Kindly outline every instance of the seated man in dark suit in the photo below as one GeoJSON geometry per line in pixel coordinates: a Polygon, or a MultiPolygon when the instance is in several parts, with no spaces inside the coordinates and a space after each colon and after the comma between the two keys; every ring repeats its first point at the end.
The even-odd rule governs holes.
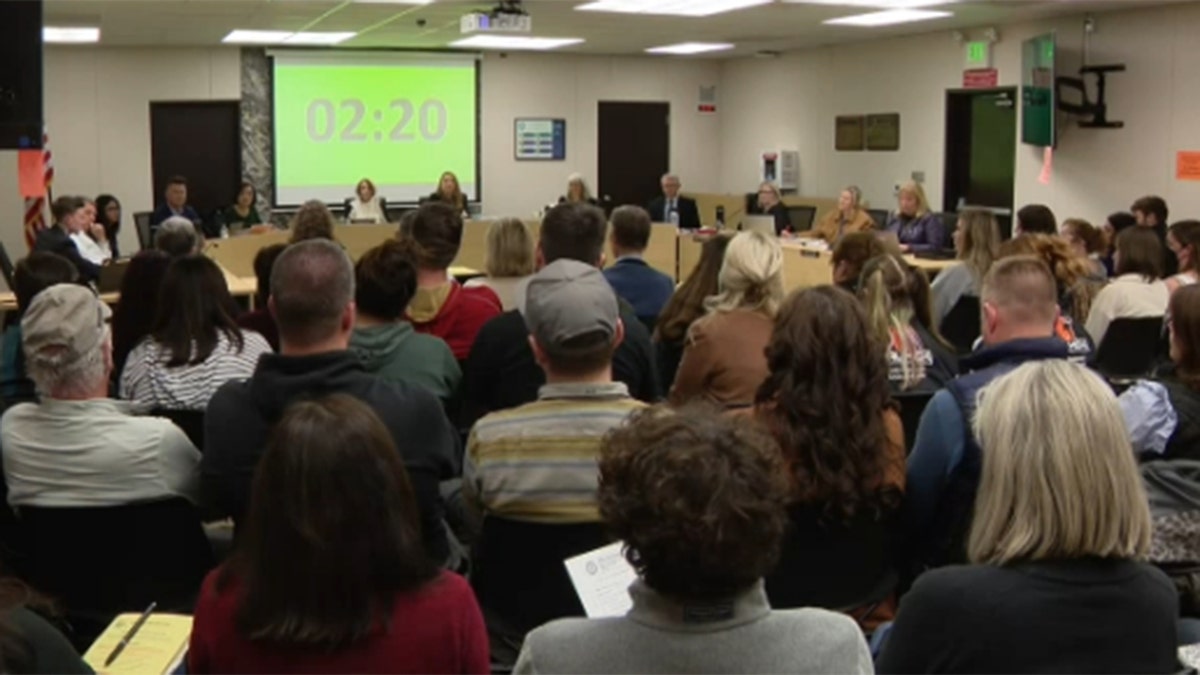
{"type": "Polygon", "coordinates": [[[179,216],[191,221],[198,230],[209,236],[219,236],[219,232],[213,233],[204,230],[204,223],[194,208],[187,204],[188,192],[188,186],[187,179],[182,176],[173,176],[168,180],[164,195],[165,201],[152,213],[150,221],[151,230],[154,234],[161,223],[172,216],[179,216]]]}
{"type": "Polygon", "coordinates": [[[652,230],[650,216],[644,209],[636,206],[622,206],[615,210],[611,217],[611,230],[610,243],[615,264],[604,271],[604,276],[619,297],[632,306],[638,318],[651,331],[659,314],[674,292],[675,284],[671,277],[649,266],[642,256],[648,245],[652,230]]]}
{"type": "Polygon", "coordinates": [[[85,199],[75,196],[63,196],[52,202],[51,209],[54,224],[37,232],[33,251],[54,253],[63,257],[70,261],[78,271],[80,281],[86,283],[98,281],[100,266],[85,259],[81,254],[72,236],[85,231],[88,224],[85,199]]]}
{"type": "Polygon", "coordinates": [[[663,196],[656,198],[646,207],[653,222],[676,223],[680,229],[689,230],[697,230],[701,228],[701,222],[698,209],[695,200],[686,197],[680,196],[681,182],[678,177],[672,174],[667,174],[662,177],[661,182],[663,196]],[[676,214],[676,219],[672,219],[672,213],[676,214]]]}

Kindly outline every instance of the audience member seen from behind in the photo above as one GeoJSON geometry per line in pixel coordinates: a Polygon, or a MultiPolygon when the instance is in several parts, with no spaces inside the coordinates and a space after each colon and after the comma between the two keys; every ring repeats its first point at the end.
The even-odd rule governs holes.
{"type": "Polygon", "coordinates": [[[1070,218],[1063,221],[1061,225],[1061,235],[1070,246],[1075,255],[1086,260],[1092,277],[1100,281],[1107,279],[1108,272],[1102,259],[1102,251],[1104,244],[1102,230],[1094,226],[1086,220],[1075,218],[1070,218]]]}
{"type": "Polygon", "coordinates": [[[284,412],[255,473],[253,492],[244,530],[232,558],[206,578],[195,611],[187,664],[190,673],[271,672],[352,672],[489,673],[488,644],[480,610],[465,579],[441,570],[425,556],[416,509],[418,501],[390,432],[370,408],[349,395],[337,394],[293,405],[284,412]]]}
{"type": "Polygon", "coordinates": [[[993,382],[984,392],[972,425],[982,448],[982,467],[968,543],[969,566],[948,567],[923,574],[905,597],[878,664],[880,673],[1045,673],[1049,672],[1178,673],[1176,649],[1177,594],[1166,574],[1145,562],[1151,539],[1150,513],[1116,401],[1107,384],[1081,366],[1055,360],[1026,364],[993,382]]]}
{"type": "Polygon", "coordinates": [[[597,483],[596,462],[603,437],[644,404],[632,398],[626,385],[612,380],[612,360],[624,334],[616,296],[597,268],[575,260],[561,259],[541,269],[529,282],[524,316],[528,329],[528,341],[547,383],[540,388],[537,401],[482,417],[470,432],[463,474],[463,498],[472,523],[479,527],[472,581],[488,614],[494,659],[509,664],[521,642],[528,631],[551,619],[583,613],[562,565],[563,558],[585,552],[603,540],[595,498],[597,483]],[[526,552],[520,541],[504,540],[495,530],[518,538],[533,526],[539,545],[526,552]],[[515,555],[502,549],[521,550],[519,567],[504,563],[515,555]]]}
{"type": "Polygon", "coordinates": [[[621,206],[614,210],[610,219],[611,232],[609,241],[614,261],[612,265],[603,271],[604,276],[619,297],[632,306],[637,317],[651,330],[657,321],[659,314],[675,290],[674,280],[669,276],[651,267],[642,256],[648,246],[653,230],[649,213],[639,206],[621,206]]]}
{"type": "Polygon", "coordinates": [[[87,227],[87,217],[85,213],[85,203],[82,198],[73,196],[65,196],[55,199],[51,204],[51,214],[55,224],[37,231],[33,251],[52,253],[59,255],[70,261],[77,269],[81,282],[92,283],[98,280],[100,266],[86,259],[81,253],[74,236],[83,233],[87,227]]]}
{"type": "MultiPolygon", "coordinates": [[[[193,223],[198,231],[203,232],[204,223],[193,207],[188,204],[188,182],[186,177],[177,175],[169,178],[164,191],[164,200],[152,213],[150,219],[151,232],[153,236],[159,226],[170,217],[182,217],[193,223]]],[[[215,232],[204,232],[212,236],[220,234],[215,232]]]]}
{"type": "Polygon", "coordinates": [[[331,212],[323,202],[315,200],[311,200],[304,203],[293,216],[288,226],[291,231],[289,243],[295,243],[314,239],[335,240],[334,234],[335,220],[331,212]]]}
{"type": "Polygon", "coordinates": [[[286,248],[285,244],[280,243],[264,247],[257,252],[253,261],[253,265],[257,282],[254,305],[255,309],[241,314],[236,321],[243,330],[253,331],[263,336],[270,345],[273,351],[279,352],[279,339],[277,326],[269,308],[270,282],[272,267],[275,261],[286,248]]]}
{"type": "Polygon", "coordinates": [[[441,338],[449,345],[456,359],[465,361],[482,326],[503,311],[500,299],[489,287],[465,288],[450,276],[449,268],[458,254],[462,239],[463,222],[459,213],[445,204],[433,203],[421,206],[408,224],[401,228],[400,236],[411,239],[418,263],[416,292],[407,308],[407,317],[418,332],[441,338]]]}
{"type": "Polygon", "coordinates": [[[921,417],[913,447],[907,462],[907,490],[905,502],[906,537],[917,565],[934,567],[965,561],[965,539],[978,484],[982,451],[966,420],[974,419],[978,392],[996,379],[1026,362],[1068,358],[1068,345],[1055,334],[1058,306],[1055,280],[1045,263],[1033,256],[1015,256],[997,261],[986,276],[981,294],[982,347],[959,361],[963,373],[933,396],[921,417]]]}
{"type": "Polygon", "coordinates": [[[535,270],[535,244],[529,228],[522,220],[514,218],[504,218],[490,224],[487,231],[487,247],[485,263],[486,276],[469,280],[463,285],[469,289],[484,287],[490,288],[501,300],[503,311],[523,308],[525,285],[535,270]]]}
{"type": "Polygon", "coordinates": [[[660,184],[662,193],[650,202],[645,208],[654,222],[670,223],[675,224],[682,230],[701,230],[701,220],[696,200],[680,195],[682,184],[680,178],[676,175],[668,173],[661,177],[660,184]]]}
{"type": "Polygon", "coordinates": [[[370,179],[362,178],[355,187],[355,198],[348,200],[347,221],[354,223],[372,223],[379,224],[387,222],[386,209],[382,198],[377,193],[374,183],[370,179]]]}
{"type": "Polygon", "coordinates": [[[1135,201],[1130,209],[1134,217],[1137,226],[1154,232],[1159,240],[1163,253],[1162,276],[1167,277],[1174,275],[1178,272],[1176,261],[1169,251],[1167,240],[1167,227],[1169,215],[1169,210],[1165,200],[1157,196],[1146,196],[1135,201]]]}
{"type": "Polygon", "coordinates": [[[778,237],[787,234],[792,234],[792,226],[789,213],[786,207],[782,202],[782,195],[778,187],[773,182],[765,181],[759,185],[757,196],[757,207],[762,214],[772,216],[775,221],[775,232],[778,237]]]}
{"type": "Polygon", "coordinates": [[[36,294],[22,321],[22,336],[27,370],[41,398],[39,403],[23,403],[8,409],[0,420],[0,439],[9,503],[15,507],[103,507],[181,496],[197,503],[198,451],[176,426],[166,419],[133,416],[127,408],[108,398],[113,351],[108,326],[109,310],[87,287],[62,283],[36,294]]]}
{"type": "Polygon", "coordinates": [[[1114,274],[1113,256],[1115,252],[1115,239],[1124,229],[1136,226],[1136,219],[1132,214],[1125,212],[1117,212],[1109,215],[1101,229],[1103,237],[1103,251],[1102,260],[1110,277],[1114,274]]]}
{"type": "Polygon", "coordinates": [[[1086,329],[1085,323],[1097,294],[1104,286],[1102,282],[1092,277],[1086,259],[1077,257],[1062,237],[1037,234],[1028,234],[1008,241],[1001,245],[1000,258],[1031,255],[1040,259],[1047,265],[1055,279],[1060,315],[1055,324],[1055,334],[1068,345],[1070,358],[1077,361],[1087,360],[1097,343],[1086,329]]]}
{"type": "Polygon", "coordinates": [[[0,667],[4,672],[37,675],[93,675],[92,667],[84,662],[70,641],[46,617],[55,617],[55,606],[16,578],[0,579],[0,633],[5,637],[0,643],[0,667]]]}
{"type": "Polygon", "coordinates": [[[713,235],[705,240],[701,247],[700,259],[671,297],[661,312],[653,335],[660,382],[673,384],[685,346],[687,333],[692,324],[706,314],[705,300],[718,293],[718,278],[723,263],[725,252],[732,237],[724,235],[713,235]]]}
{"type": "Polygon", "coordinates": [[[448,560],[449,549],[443,524],[438,483],[458,474],[457,438],[437,399],[419,386],[385,381],[366,373],[359,358],[347,349],[355,321],[354,269],[344,250],[335,243],[318,239],[291,245],[280,255],[272,270],[269,306],[280,330],[280,354],[263,354],[249,380],[227,382],[212,397],[205,416],[205,448],[201,477],[207,505],[219,515],[230,516],[239,524],[247,510],[252,478],[271,429],[292,401],[336,393],[348,394],[370,406],[386,425],[409,472],[416,495],[424,546],[431,559],[438,563],[448,560]]]}
{"type": "Polygon", "coordinates": [[[1042,204],[1029,204],[1018,210],[1013,230],[1014,237],[1032,234],[1038,234],[1050,236],[1057,235],[1059,231],[1057,220],[1051,209],[1042,204]]]}
{"type": "Polygon", "coordinates": [[[229,234],[237,234],[258,231],[264,225],[256,206],[257,198],[257,191],[252,182],[244,181],[239,187],[235,202],[227,207],[222,212],[222,220],[229,234]]]}
{"type": "Polygon", "coordinates": [[[200,253],[203,247],[204,242],[203,238],[191,221],[181,217],[170,217],[161,223],[155,236],[154,245],[156,249],[163,252],[173,259],[184,257],[200,253]]]}
{"type": "Polygon", "coordinates": [[[417,253],[411,240],[391,239],[366,252],[355,266],[356,325],[350,339],[350,348],[362,361],[366,370],[386,380],[421,385],[445,403],[456,398],[461,380],[461,370],[446,342],[438,337],[417,333],[410,322],[404,319],[404,312],[417,289],[417,253]]]}
{"type": "Polygon", "coordinates": [[[830,257],[830,262],[832,269],[832,279],[834,284],[852,293],[857,294],[862,270],[867,261],[881,255],[890,254],[901,255],[902,251],[887,238],[881,237],[873,232],[858,232],[845,235],[834,248],[830,257]]]}
{"type": "Polygon", "coordinates": [[[204,411],[216,390],[227,381],[244,379],[251,376],[261,355],[271,353],[271,347],[261,335],[239,328],[235,319],[238,308],[228,289],[223,273],[215,262],[203,256],[189,256],[174,261],[168,269],[162,284],[158,311],[148,337],[131,351],[120,376],[120,398],[130,401],[135,411],[170,410],[204,411]]]}
{"type": "Polygon", "coordinates": [[[1181,287],[1196,284],[1200,279],[1200,220],[1186,220],[1174,223],[1168,230],[1167,239],[1167,244],[1177,263],[1178,273],[1165,280],[1169,292],[1173,293],[1181,287]]]}
{"type": "Polygon", "coordinates": [[[1119,401],[1134,451],[1144,458],[1200,460],[1200,284],[1181,288],[1170,297],[1168,326],[1170,357],[1174,365],[1173,372],[1163,377],[1138,382],[1121,394],[1119,401]]]}
{"type": "Polygon", "coordinates": [[[1087,318],[1086,328],[1096,345],[1100,345],[1111,323],[1116,320],[1126,318],[1161,317],[1165,315],[1170,295],[1167,285],[1162,282],[1162,249],[1154,232],[1141,228],[1130,228],[1118,236],[1115,257],[1117,277],[1097,294],[1087,318]]]}
{"type": "Polygon", "coordinates": [[[22,344],[20,318],[29,307],[34,297],[43,290],[55,285],[75,283],[78,279],[78,271],[68,260],[55,254],[35,251],[17,263],[14,272],[14,293],[16,305],[15,319],[4,332],[0,355],[0,393],[6,406],[17,402],[37,400],[33,382],[27,375],[22,344]]]}
{"type": "Polygon", "coordinates": [[[858,186],[846,186],[839,194],[837,209],[824,215],[814,228],[798,235],[803,238],[815,238],[822,239],[832,247],[837,246],[846,234],[874,231],[877,227],[873,219],[860,205],[862,194],[858,186]]]}
{"type": "Polygon", "coordinates": [[[120,258],[119,245],[119,235],[122,217],[122,207],[118,199],[112,195],[104,194],[97,197],[95,204],[97,211],[97,223],[102,226],[105,232],[105,237],[111,250],[112,258],[120,258]]]}
{"type": "Polygon", "coordinates": [[[939,216],[931,211],[925,192],[920,183],[908,182],[902,186],[897,194],[897,210],[891,214],[883,230],[897,234],[903,252],[913,252],[936,251],[945,248],[945,239],[944,224],[939,216]]]}
{"type": "Polygon", "coordinates": [[[558,204],[571,203],[595,206],[599,203],[593,196],[583,176],[578,173],[573,173],[568,177],[568,181],[566,194],[560,197],[558,204]]]}
{"type": "Polygon", "coordinates": [[[914,391],[934,391],[946,385],[957,373],[957,360],[952,350],[932,326],[929,308],[929,284],[923,272],[914,268],[897,256],[883,256],[868,261],[863,270],[859,296],[866,310],[871,331],[886,356],[888,382],[893,392],[914,391]]]}
{"type": "Polygon", "coordinates": [[[437,189],[427,198],[426,202],[441,203],[448,205],[461,215],[467,214],[468,210],[467,199],[461,188],[458,178],[453,172],[447,171],[440,176],[437,189]]]}
{"type": "Polygon", "coordinates": [[[727,408],[747,407],[755,401],[755,393],[768,375],[764,350],[770,339],[774,317],[784,297],[782,271],[782,250],[777,240],[760,232],[743,232],[735,236],[728,246],[719,276],[719,293],[706,300],[707,315],[693,323],[689,329],[683,354],[670,394],[671,404],[678,405],[697,399],[704,399],[727,408]]]}
{"type": "Polygon", "coordinates": [[[601,451],[599,500],[601,513],[611,533],[625,544],[624,554],[639,575],[629,590],[634,604],[626,616],[598,619],[573,618],[556,621],[529,633],[514,673],[677,672],[786,672],[793,673],[872,672],[871,658],[859,628],[847,617],[816,608],[772,610],[761,579],[774,568],[786,526],[784,507],[788,494],[786,472],[772,438],[752,426],[703,408],[677,412],[652,408],[608,436],[601,451]]]}
{"type": "Polygon", "coordinates": [[[773,608],[815,606],[848,611],[868,632],[894,616],[897,555],[894,534],[904,489],[905,453],[902,422],[890,403],[882,344],[872,332],[860,303],[850,294],[830,285],[794,292],[781,307],[767,351],[770,374],[757,393],[754,414],[779,442],[790,486],[788,510],[791,526],[785,538],[780,563],[767,577],[766,588],[773,608]]]}
{"type": "Polygon", "coordinates": [[[931,289],[933,304],[932,313],[933,325],[940,327],[946,317],[963,297],[978,297],[983,280],[991,266],[998,256],[1001,240],[998,224],[992,212],[980,209],[965,209],[959,213],[953,240],[957,258],[960,262],[938,273],[932,283],[931,289]]]}
{"type": "MultiPolygon", "coordinates": [[[[468,423],[489,412],[511,408],[537,400],[540,386],[545,383],[545,376],[535,360],[529,344],[529,333],[521,311],[508,311],[488,322],[479,332],[464,369],[464,385],[465,419],[468,423]]],[[[552,208],[546,215],[540,228],[536,259],[539,269],[566,258],[602,269],[605,259],[603,252],[607,226],[604,214],[599,208],[578,204],[564,204],[552,208]]],[[[620,309],[626,337],[617,348],[613,361],[614,379],[625,384],[633,397],[646,402],[656,402],[661,395],[649,333],[627,305],[620,309]]]]}
{"type": "Polygon", "coordinates": [[[160,289],[171,261],[167,254],[154,248],[138,252],[130,261],[122,280],[118,303],[112,317],[113,363],[114,377],[119,377],[130,353],[151,332],[158,310],[160,293],[147,289],[160,289]]]}

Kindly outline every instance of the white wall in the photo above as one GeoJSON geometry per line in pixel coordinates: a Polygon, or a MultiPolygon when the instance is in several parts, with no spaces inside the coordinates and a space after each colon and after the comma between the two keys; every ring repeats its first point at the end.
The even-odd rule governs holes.
{"type": "Polygon", "coordinates": [[[597,129],[598,103],[603,100],[667,102],[671,104],[670,162],[673,170],[680,173],[687,191],[715,191],[719,185],[720,117],[701,115],[697,110],[699,86],[719,83],[720,63],[706,60],[558,55],[512,55],[506,58],[488,54],[483,61],[481,77],[482,105],[482,163],[484,208],[487,214],[528,216],[565,192],[567,175],[577,171],[585,176],[594,191],[598,172],[597,129]],[[513,159],[513,121],[515,117],[564,117],[567,131],[567,154],[564,162],[518,162],[513,159]]]}
{"type": "MultiPolygon", "coordinates": [[[[844,184],[859,184],[872,204],[892,204],[892,187],[915,171],[924,171],[930,200],[938,208],[943,196],[945,89],[960,87],[965,52],[945,31],[922,36],[809,50],[774,60],[747,59],[725,62],[722,74],[724,108],[721,126],[722,147],[720,187],[725,191],[742,192],[754,184],[758,154],[765,149],[797,149],[801,152],[802,194],[833,195],[844,184]],[[902,115],[900,152],[834,152],[834,119],[837,115],[896,111],[902,115]]],[[[1091,63],[1126,63],[1128,72],[1109,76],[1110,119],[1126,121],[1124,130],[1083,130],[1073,124],[1062,133],[1050,185],[1040,185],[1041,149],[1018,145],[1015,204],[1044,202],[1061,217],[1074,216],[1100,220],[1109,212],[1127,208],[1141,194],[1156,193],[1169,200],[1174,215],[1200,217],[1200,183],[1174,181],[1175,152],[1200,148],[1200,57],[1193,44],[1200,29],[1200,2],[1128,12],[1099,14],[1091,48],[1091,63]]],[[[1020,85],[1021,40],[1051,29],[1058,30],[1059,56],[1068,63],[1064,73],[1077,68],[1082,47],[1082,16],[1030,24],[1000,27],[1002,41],[995,46],[994,59],[1002,86],[1020,85]]]]}
{"type": "MultiPolygon", "coordinates": [[[[55,194],[115,194],[122,202],[126,217],[120,243],[124,251],[137,250],[137,240],[130,213],[153,209],[149,116],[149,105],[151,101],[240,99],[240,53],[231,48],[161,49],[81,48],[46,48],[44,64],[45,99],[44,107],[56,177],[53,189],[55,194]]],[[[15,152],[0,152],[0,239],[16,259],[24,255],[22,202],[17,189],[15,152]]]]}

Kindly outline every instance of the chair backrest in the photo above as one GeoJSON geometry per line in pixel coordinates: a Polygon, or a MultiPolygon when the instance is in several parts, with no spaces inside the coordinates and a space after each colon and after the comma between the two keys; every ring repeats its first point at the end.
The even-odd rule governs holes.
{"type": "Polygon", "coordinates": [[[920,419],[934,392],[919,391],[921,392],[903,392],[894,394],[893,399],[900,405],[900,415],[904,433],[906,455],[912,452],[920,419]]]}
{"type": "Polygon", "coordinates": [[[1101,343],[1092,358],[1090,365],[1108,378],[1136,378],[1149,375],[1154,365],[1159,348],[1163,327],[1163,316],[1153,317],[1116,319],[1109,325],[1101,343]]]}
{"type": "Polygon", "coordinates": [[[958,216],[956,212],[942,212],[937,214],[943,225],[943,241],[941,245],[943,249],[952,250],[954,247],[953,235],[957,226],[958,216]]]}
{"type": "Polygon", "coordinates": [[[150,415],[168,419],[176,425],[189,439],[197,449],[204,449],[204,411],[160,409],[151,410],[150,415]]]}
{"type": "Polygon", "coordinates": [[[793,231],[797,232],[806,231],[812,229],[816,216],[817,209],[813,206],[790,206],[787,208],[789,215],[789,219],[791,223],[793,231]]]}
{"type": "Polygon", "coordinates": [[[507,627],[524,633],[551,620],[568,616],[584,616],[583,608],[564,568],[565,559],[605,545],[610,541],[600,523],[560,524],[542,524],[488,516],[484,520],[480,536],[473,550],[472,573],[471,580],[482,606],[502,620],[507,627]]]}
{"type": "Polygon", "coordinates": [[[882,229],[886,226],[889,213],[888,209],[869,209],[866,211],[875,223],[878,229],[882,229]]]}
{"type": "Polygon", "coordinates": [[[189,613],[202,580],[215,563],[195,506],[181,497],[155,501],[107,507],[20,507],[18,513],[27,554],[21,576],[43,593],[57,600],[74,624],[78,620],[101,630],[116,613],[142,610],[153,600],[160,610],[189,613]]]}
{"type": "Polygon", "coordinates": [[[140,250],[145,250],[152,247],[153,240],[150,222],[152,216],[152,212],[135,212],[133,216],[136,232],[138,237],[140,250]]]}
{"type": "Polygon", "coordinates": [[[962,295],[942,321],[939,330],[942,335],[956,350],[960,356],[970,353],[976,340],[980,337],[981,333],[980,317],[981,305],[979,297],[970,295],[962,295]]]}
{"type": "Polygon", "coordinates": [[[0,242],[0,270],[9,289],[15,291],[15,270],[14,265],[4,245],[0,242]]]}

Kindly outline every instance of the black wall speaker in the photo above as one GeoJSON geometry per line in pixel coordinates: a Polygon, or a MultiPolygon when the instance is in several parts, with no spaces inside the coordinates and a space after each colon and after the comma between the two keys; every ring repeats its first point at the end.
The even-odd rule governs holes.
{"type": "Polygon", "coordinates": [[[38,148],[42,146],[44,124],[43,109],[43,69],[42,46],[43,11],[42,0],[0,0],[0,149],[17,149],[38,148]]]}

